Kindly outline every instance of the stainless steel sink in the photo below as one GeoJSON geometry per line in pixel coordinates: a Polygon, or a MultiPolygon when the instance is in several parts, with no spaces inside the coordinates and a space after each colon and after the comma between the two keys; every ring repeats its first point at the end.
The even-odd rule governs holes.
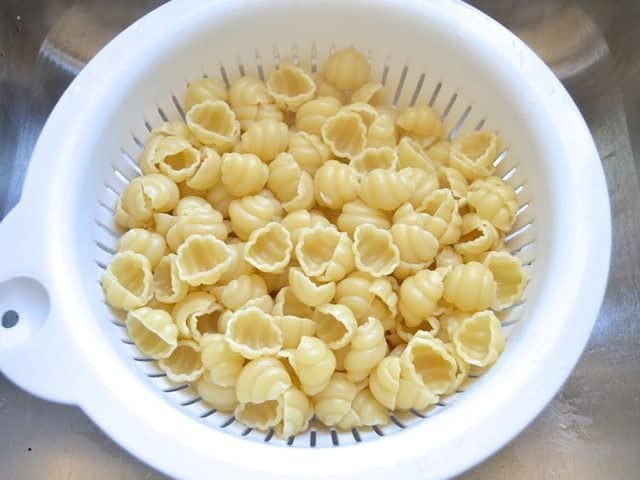
{"type": "MultiPolygon", "coordinates": [[[[596,139],[611,191],[613,222],[613,255],[609,286],[602,310],[587,349],[567,384],[540,416],[525,431],[499,453],[466,474],[462,478],[499,480],[525,477],[533,479],[637,479],[640,473],[640,277],[637,270],[640,263],[640,186],[637,169],[640,164],[640,55],[637,47],[640,43],[640,2],[633,0],[606,1],[602,0],[477,0],[470,2],[513,30],[546,60],[574,96],[596,139]]],[[[0,0],[0,218],[17,202],[32,146],[50,110],[67,84],[100,47],[127,25],[163,1],[159,0],[0,0]]],[[[31,397],[0,377],[0,477],[13,480],[36,479],[160,479],[165,477],[136,460],[106,437],[77,408],[53,404],[31,397]]]]}

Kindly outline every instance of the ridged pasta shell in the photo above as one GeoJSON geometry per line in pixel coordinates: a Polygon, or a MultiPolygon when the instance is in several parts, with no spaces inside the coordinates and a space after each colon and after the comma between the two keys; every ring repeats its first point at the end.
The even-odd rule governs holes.
{"type": "Polygon", "coordinates": [[[223,334],[215,333],[205,335],[201,340],[200,345],[202,362],[205,369],[205,373],[211,382],[224,387],[235,387],[238,377],[245,363],[245,359],[238,353],[233,351],[229,346],[223,334]]]}
{"type": "Polygon", "coordinates": [[[250,300],[267,294],[267,287],[263,278],[260,275],[253,274],[249,275],[242,275],[232,280],[228,284],[212,287],[211,291],[219,302],[227,309],[232,310],[236,310],[244,306],[250,300]]]}
{"type": "Polygon", "coordinates": [[[112,307],[127,310],[131,310],[147,304],[153,295],[153,276],[150,262],[144,255],[130,251],[126,251],[115,254],[103,275],[102,284],[107,303],[112,307]]]}
{"type": "Polygon", "coordinates": [[[321,135],[324,141],[337,157],[352,159],[362,152],[366,143],[366,138],[367,128],[365,124],[357,113],[340,111],[333,116],[328,118],[323,124],[321,128],[321,135]]]}
{"type": "Polygon", "coordinates": [[[274,99],[276,103],[280,108],[295,111],[302,105],[313,98],[316,92],[316,86],[311,75],[307,73],[301,68],[289,62],[284,62],[277,69],[272,72],[267,81],[267,91],[274,99]]]}
{"type": "Polygon", "coordinates": [[[370,69],[367,59],[359,52],[355,48],[349,47],[337,51],[331,56],[325,65],[323,70],[325,80],[336,87],[341,90],[351,90],[359,88],[369,80],[370,76],[370,69]]]}
{"type": "Polygon", "coordinates": [[[473,131],[459,137],[454,140],[451,146],[449,161],[450,165],[462,173],[470,181],[476,180],[480,178],[485,178],[493,174],[494,169],[493,163],[497,157],[500,146],[498,137],[495,133],[486,131],[473,131]]]}
{"type": "Polygon", "coordinates": [[[162,258],[154,270],[153,275],[153,289],[156,300],[170,304],[180,302],[187,294],[190,286],[180,278],[176,262],[178,256],[174,254],[170,254],[162,258]]]}
{"type": "Polygon", "coordinates": [[[194,105],[209,100],[217,100],[226,101],[228,97],[226,86],[223,81],[218,78],[207,77],[194,80],[190,82],[186,89],[183,105],[187,111],[194,105]]]}
{"type": "Polygon", "coordinates": [[[173,306],[172,313],[175,323],[182,338],[191,338],[199,340],[207,333],[211,333],[216,331],[219,317],[223,313],[223,309],[216,301],[215,297],[205,292],[192,292],[173,306]]]}
{"type": "Polygon", "coordinates": [[[282,423],[275,428],[276,435],[283,438],[289,438],[308,429],[309,423],[313,415],[313,406],[305,394],[295,388],[292,388],[283,394],[282,400],[283,408],[282,423]]]}
{"type": "Polygon", "coordinates": [[[315,277],[320,281],[328,282],[337,281],[345,277],[354,268],[354,256],[352,250],[352,243],[347,235],[331,227],[316,226],[305,230],[301,234],[296,249],[296,257],[303,271],[310,277],[315,277]]]}
{"type": "Polygon", "coordinates": [[[303,303],[312,307],[316,307],[323,304],[329,303],[334,298],[336,287],[335,282],[331,282],[323,284],[319,284],[315,282],[310,278],[304,274],[302,270],[298,268],[290,268],[288,277],[290,288],[295,296],[303,303]]]}
{"type": "Polygon", "coordinates": [[[334,354],[324,341],[318,338],[309,336],[302,336],[296,348],[290,356],[289,361],[299,380],[303,391],[309,395],[315,395],[324,389],[329,382],[335,370],[336,364],[336,360],[334,354]]]}
{"type": "Polygon", "coordinates": [[[356,199],[343,205],[340,215],[338,217],[336,224],[339,230],[348,234],[353,237],[356,227],[363,224],[370,224],[382,229],[389,229],[391,225],[389,214],[380,210],[370,207],[360,200],[356,199]]]}
{"type": "Polygon", "coordinates": [[[169,379],[174,382],[191,382],[198,379],[204,370],[200,355],[200,348],[197,342],[189,340],[182,340],[178,342],[176,347],[169,356],[161,359],[158,364],[160,369],[164,371],[169,379]]]}
{"type": "Polygon", "coordinates": [[[219,240],[213,235],[192,235],[178,248],[176,264],[180,278],[187,283],[193,286],[215,284],[230,265],[231,261],[229,250],[225,243],[219,240]]]}
{"type": "Polygon", "coordinates": [[[260,403],[276,399],[292,386],[291,379],[281,361],[272,357],[263,357],[251,361],[246,364],[241,372],[236,385],[236,393],[238,400],[242,403],[260,403]]]}
{"type": "Polygon", "coordinates": [[[444,290],[444,286],[442,276],[437,272],[429,270],[423,270],[409,277],[403,281],[400,288],[399,301],[399,309],[407,326],[412,327],[417,326],[433,314],[437,307],[439,299],[443,296],[444,290]]]}
{"type": "Polygon", "coordinates": [[[491,270],[481,263],[473,261],[468,263],[456,266],[445,276],[444,283],[444,299],[459,309],[465,311],[473,311],[484,310],[493,305],[496,299],[496,294],[497,286],[491,270]]]}
{"type": "Polygon", "coordinates": [[[190,129],[199,141],[206,145],[212,145],[217,148],[225,149],[231,146],[236,142],[240,132],[240,127],[233,111],[226,102],[215,100],[208,100],[195,105],[186,113],[186,122],[190,129]]]}
{"type": "Polygon", "coordinates": [[[236,311],[230,319],[226,329],[225,336],[231,349],[239,353],[244,357],[248,359],[254,359],[266,355],[272,355],[278,352],[282,348],[283,342],[282,333],[273,317],[256,307],[249,307],[236,311]]]}
{"type": "Polygon", "coordinates": [[[271,222],[263,227],[252,232],[246,244],[244,253],[246,261],[262,272],[282,272],[290,262],[293,246],[289,232],[281,223],[271,222]]]}
{"type": "Polygon", "coordinates": [[[313,314],[313,319],[317,327],[316,333],[317,337],[324,341],[331,349],[339,349],[347,345],[352,339],[357,327],[356,319],[351,310],[343,305],[335,304],[328,304],[317,307],[313,314]]]}
{"type": "Polygon", "coordinates": [[[294,349],[298,347],[302,337],[315,335],[316,325],[310,318],[300,317],[292,315],[281,315],[273,317],[282,334],[283,340],[283,349],[294,349]]]}
{"type": "Polygon", "coordinates": [[[325,388],[313,397],[314,406],[316,417],[323,423],[328,426],[332,426],[336,425],[349,413],[352,403],[359,391],[358,387],[352,382],[348,380],[344,374],[338,373],[334,374],[325,388]]]}
{"type": "Polygon", "coordinates": [[[394,211],[409,199],[411,193],[411,189],[409,184],[398,172],[389,170],[377,169],[361,177],[358,193],[361,200],[370,207],[387,211],[394,211]]]}
{"type": "Polygon", "coordinates": [[[355,332],[350,344],[350,348],[344,359],[344,366],[346,370],[348,378],[354,382],[358,382],[366,378],[371,370],[385,357],[388,349],[384,334],[384,328],[378,319],[374,317],[369,317],[367,321],[358,327],[355,332]]]}
{"type": "Polygon", "coordinates": [[[393,225],[390,230],[393,241],[399,251],[400,260],[404,262],[413,263],[428,263],[432,261],[438,252],[439,244],[436,238],[428,231],[418,226],[398,223],[393,225]]]}
{"type": "Polygon", "coordinates": [[[425,332],[418,332],[411,340],[401,355],[401,369],[406,372],[406,376],[422,384],[429,389],[436,395],[445,393],[456,379],[458,367],[455,358],[451,355],[442,341],[425,332]]]}
{"type": "Polygon", "coordinates": [[[261,430],[266,430],[279,424],[282,420],[283,405],[281,396],[280,398],[259,403],[239,403],[234,410],[234,418],[247,427],[254,428],[261,430]]]}
{"type": "Polygon", "coordinates": [[[152,358],[157,359],[166,358],[175,350],[177,343],[178,330],[174,324],[170,314],[163,310],[146,307],[141,307],[128,313],[125,323],[129,337],[133,341],[140,352],[152,358]]]}
{"type": "Polygon", "coordinates": [[[251,123],[241,137],[240,143],[236,145],[237,150],[241,152],[256,154],[264,163],[269,163],[280,153],[287,150],[289,139],[289,130],[287,124],[272,118],[266,118],[251,123]]]}
{"type": "Polygon", "coordinates": [[[371,224],[363,224],[356,227],[354,234],[353,250],[356,268],[361,271],[369,274],[375,277],[382,277],[391,274],[398,265],[400,261],[400,254],[397,246],[394,244],[392,236],[389,230],[379,228],[371,224]]]}
{"type": "Polygon", "coordinates": [[[483,263],[489,268],[496,282],[496,299],[492,306],[493,309],[500,310],[507,308],[515,303],[521,298],[528,281],[527,275],[523,269],[520,259],[506,252],[497,252],[493,251],[488,253],[483,263]]]}
{"type": "Polygon", "coordinates": [[[489,366],[495,362],[504,349],[505,338],[501,328],[500,322],[492,311],[483,311],[466,318],[456,330],[453,335],[453,343],[456,353],[469,364],[481,367],[489,366]]]}
{"type": "Polygon", "coordinates": [[[333,209],[340,209],[344,204],[353,200],[358,196],[358,179],[356,171],[352,168],[335,160],[329,160],[320,167],[316,172],[314,178],[314,189],[316,200],[319,205],[333,209]]]}
{"type": "Polygon", "coordinates": [[[235,387],[225,387],[213,383],[207,375],[202,375],[195,385],[195,389],[202,400],[217,410],[223,412],[231,412],[238,404],[235,387]]]}
{"type": "Polygon", "coordinates": [[[260,160],[256,155],[249,153],[226,153],[222,156],[221,179],[227,191],[232,195],[238,197],[255,194],[259,192],[266,185],[269,174],[269,167],[260,160]]]}
{"type": "Polygon", "coordinates": [[[513,187],[496,177],[490,177],[484,180],[476,180],[469,188],[469,192],[467,198],[470,205],[480,217],[490,222],[497,228],[504,232],[509,231],[515,221],[515,217],[518,206],[517,198],[513,187]]]}
{"type": "Polygon", "coordinates": [[[335,115],[341,108],[341,102],[335,98],[330,97],[319,97],[305,103],[297,110],[295,120],[296,129],[311,134],[320,135],[322,126],[327,119],[335,115]]]}
{"type": "Polygon", "coordinates": [[[319,167],[323,165],[329,159],[330,153],[329,147],[324,144],[318,135],[312,135],[304,131],[300,131],[293,133],[290,137],[288,151],[301,168],[313,176],[319,167]]]}
{"type": "Polygon", "coordinates": [[[401,130],[409,136],[419,139],[423,145],[432,143],[442,135],[443,131],[443,127],[442,122],[439,116],[427,103],[422,103],[417,105],[406,108],[397,118],[396,123],[401,130]]]}
{"type": "Polygon", "coordinates": [[[398,162],[397,154],[394,148],[386,146],[373,148],[371,147],[366,148],[357,156],[352,159],[348,164],[359,174],[367,174],[376,169],[395,170],[398,162]]]}

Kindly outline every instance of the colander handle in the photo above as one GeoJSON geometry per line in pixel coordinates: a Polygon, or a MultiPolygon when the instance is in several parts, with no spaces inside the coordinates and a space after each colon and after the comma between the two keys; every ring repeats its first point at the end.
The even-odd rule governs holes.
{"type": "Polygon", "coordinates": [[[40,232],[41,227],[33,222],[24,206],[19,204],[0,223],[0,324],[0,371],[18,386],[38,396],[57,402],[72,403],[76,402],[74,385],[80,385],[77,381],[80,377],[83,364],[77,362],[65,322],[55,321],[60,318],[50,297],[41,244],[47,237],[40,232]]]}

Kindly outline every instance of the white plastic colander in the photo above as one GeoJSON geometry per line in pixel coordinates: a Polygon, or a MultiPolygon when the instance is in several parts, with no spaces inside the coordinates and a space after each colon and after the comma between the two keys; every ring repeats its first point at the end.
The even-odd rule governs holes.
{"type": "Polygon", "coordinates": [[[66,91],[48,120],[33,155],[21,202],[0,225],[0,316],[20,315],[14,328],[0,328],[0,370],[17,385],[46,399],[79,405],[107,434],[141,459],[160,470],[180,478],[250,478],[278,479],[321,476],[333,478],[438,478],[457,474],[499,449],[537,415],[566,379],[587,341],[605,290],[610,252],[610,212],[604,176],[592,138],[572,99],[545,65],[515,36],[480,12],[458,1],[330,0],[225,1],[181,0],[164,5],[125,30],[91,61],[66,91]],[[391,415],[390,425],[338,433],[313,424],[311,431],[285,441],[241,426],[230,416],[209,410],[188,385],[171,385],[153,361],[142,357],[128,339],[121,320],[105,304],[99,283],[120,235],[113,218],[114,203],[128,181],[140,173],[136,161],[151,129],[162,121],[181,118],[180,97],[188,82],[205,74],[229,80],[246,73],[265,78],[285,57],[318,70],[333,48],[351,44],[369,55],[374,76],[385,84],[395,105],[401,107],[425,100],[441,113],[453,136],[479,127],[498,130],[507,148],[497,161],[497,174],[516,187],[520,205],[516,225],[506,241],[509,250],[520,257],[532,278],[522,302],[503,317],[508,340],[504,354],[490,371],[429,411],[391,415]]]}

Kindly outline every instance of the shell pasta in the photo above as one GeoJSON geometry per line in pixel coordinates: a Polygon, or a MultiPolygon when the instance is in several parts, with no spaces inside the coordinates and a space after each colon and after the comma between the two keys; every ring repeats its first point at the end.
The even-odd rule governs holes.
{"type": "Polygon", "coordinates": [[[155,362],[167,381],[191,385],[208,409],[221,412],[250,431],[256,429],[289,441],[321,423],[332,429],[375,428],[398,421],[393,412],[411,411],[419,416],[465,386],[465,382],[498,362],[508,343],[501,322],[524,301],[531,266],[509,251],[511,230],[524,223],[514,181],[499,178],[506,147],[498,133],[478,127],[473,131],[451,131],[441,112],[416,93],[410,104],[392,91],[372,77],[368,58],[353,47],[334,49],[330,57],[309,70],[303,61],[283,59],[276,69],[259,70],[260,78],[223,71],[224,80],[211,77],[191,79],[183,94],[182,120],[170,119],[149,128],[149,138],[139,150],[139,175],[128,182],[113,207],[114,223],[122,230],[100,281],[106,304],[122,315],[124,329],[144,360],[155,362]]]}

